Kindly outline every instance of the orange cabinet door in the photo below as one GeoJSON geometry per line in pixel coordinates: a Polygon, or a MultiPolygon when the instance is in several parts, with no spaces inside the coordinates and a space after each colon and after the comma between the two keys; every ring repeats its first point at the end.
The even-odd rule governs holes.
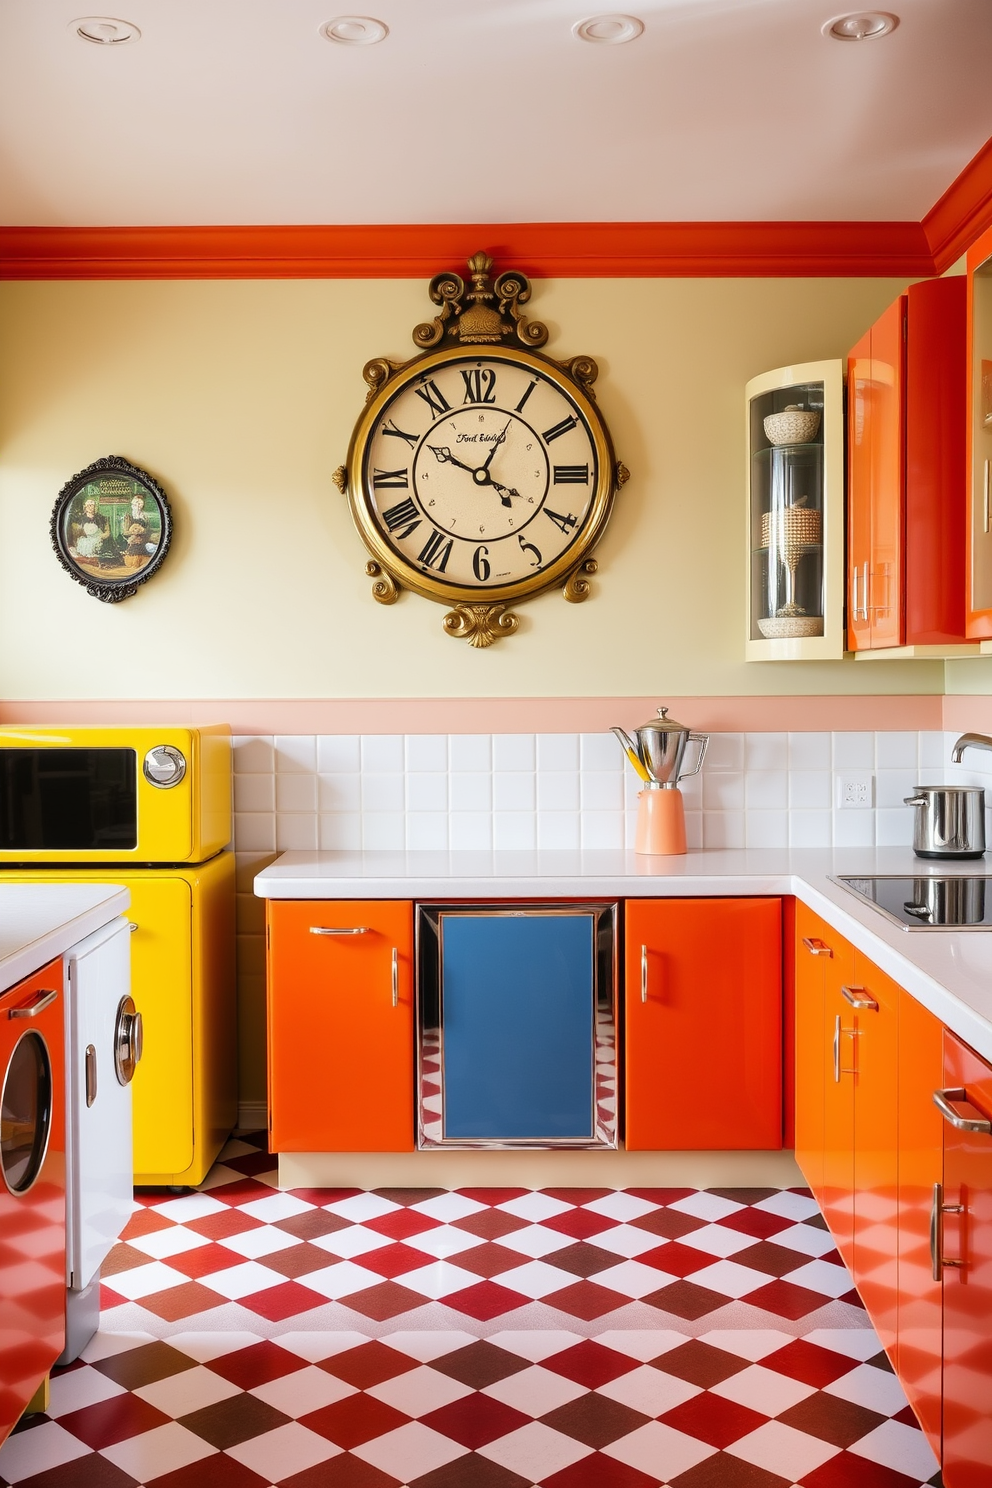
{"type": "Polygon", "coordinates": [[[894,1356],[898,1325],[898,1161],[899,987],[860,952],[855,953],[855,985],[847,995],[863,1005],[853,1008],[855,1085],[854,1134],[854,1279],[884,1347],[894,1356]]]}
{"type": "Polygon", "coordinates": [[[840,989],[855,982],[854,950],[850,943],[835,933],[832,942],[833,956],[825,962],[824,1016],[821,1028],[820,1054],[823,1088],[823,1167],[821,1207],[841,1254],[853,1275],[854,1203],[854,1081],[855,1036],[854,1011],[840,989]]]}
{"type": "Polygon", "coordinates": [[[824,1084],[825,1072],[822,1054],[824,1018],[825,964],[832,957],[835,932],[801,902],[796,904],[796,1074],[795,1157],[817,1202],[822,1203],[824,1143],[824,1084]]]}
{"type": "Polygon", "coordinates": [[[782,1143],[782,974],[781,903],[778,899],[706,899],[630,900],[626,905],[626,1145],[628,1149],[775,1149],[782,1143]]]}
{"type": "Polygon", "coordinates": [[[906,296],[900,296],[873,325],[871,332],[870,396],[871,422],[871,554],[868,601],[872,648],[902,645],[904,638],[904,511],[905,424],[904,420],[906,296]]]}
{"type": "Polygon", "coordinates": [[[937,1457],[941,1453],[942,1287],[933,1280],[930,1227],[935,1185],[942,1180],[942,1119],[932,1100],[933,1091],[942,1084],[942,1024],[908,993],[899,991],[899,1162],[898,1185],[899,1227],[898,1245],[899,1297],[896,1365],[903,1387],[937,1457]]]}
{"type": "MultiPolygon", "coordinates": [[[[992,1470],[992,1201],[992,1134],[960,1130],[943,1120],[943,1211],[939,1237],[943,1274],[943,1482],[946,1488],[987,1488],[992,1470]]],[[[992,1118],[992,1068],[946,1030],[944,1038],[944,1088],[962,1093],[965,1101],[951,1104],[957,1116],[982,1122],[992,1118]]]]}
{"type": "Polygon", "coordinates": [[[414,1147],[413,1041],[413,911],[411,903],[390,901],[352,902],[326,901],[270,901],[268,907],[268,1040],[271,1139],[273,1151],[402,1151],[414,1147]]]}
{"type": "Polygon", "coordinates": [[[869,649],[871,644],[870,612],[868,606],[868,589],[871,564],[871,489],[872,475],[871,452],[871,335],[869,331],[853,348],[848,357],[848,515],[847,586],[847,642],[849,650],[869,649]]]}

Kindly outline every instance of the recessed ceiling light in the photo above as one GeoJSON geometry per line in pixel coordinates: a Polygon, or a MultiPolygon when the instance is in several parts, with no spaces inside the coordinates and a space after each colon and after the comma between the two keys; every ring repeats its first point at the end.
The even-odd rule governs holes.
{"type": "Polygon", "coordinates": [[[892,32],[899,23],[899,18],[891,13],[877,12],[858,12],[837,17],[824,23],[821,29],[824,35],[841,41],[859,41],[884,36],[892,32]]]}
{"type": "Polygon", "coordinates": [[[141,33],[137,26],[124,20],[103,16],[88,16],[71,21],[70,27],[81,40],[99,45],[120,45],[140,39],[141,33]]]}
{"type": "Polygon", "coordinates": [[[593,43],[614,45],[628,42],[640,36],[644,29],[644,23],[635,16],[620,14],[601,14],[586,19],[575,24],[572,29],[573,35],[582,40],[593,43]]]}
{"type": "Polygon", "coordinates": [[[370,17],[349,15],[338,17],[325,23],[321,28],[321,34],[332,41],[347,45],[371,45],[382,41],[388,34],[388,27],[381,21],[370,17]]]}

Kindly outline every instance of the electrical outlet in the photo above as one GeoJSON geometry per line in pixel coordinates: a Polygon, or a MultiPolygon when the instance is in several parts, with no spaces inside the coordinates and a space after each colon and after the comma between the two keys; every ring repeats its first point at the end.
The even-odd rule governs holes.
{"type": "Polygon", "coordinates": [[[839,809],[871,809],[874,803],[874,775],[866,772],[841,774],[836,777],[836,803],[839,809]]]}

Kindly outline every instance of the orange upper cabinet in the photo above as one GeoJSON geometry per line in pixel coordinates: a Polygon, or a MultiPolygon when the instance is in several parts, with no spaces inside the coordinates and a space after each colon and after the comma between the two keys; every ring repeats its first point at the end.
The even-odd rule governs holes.
{"type": "Polygon", "coordinates": [[[708,899],[628,900],[626,906],[626,1145],[628,1149],[775,1149],[782,1144],[782,919],[779,899],[708,899]]]}
{"type": "Polygon", "coordinates": [[[992,639],[992,233],[990,229],[968,251],[967,365],[969,370],[968,411],[968,462],[970,473],[970,519],[968,523],[968,636],[977,639],[992,639]]]}
{"type": "Polygon", "coordinates": [[[959,645],[965,642],[965,533],[966,289],[962,276],[915,284],[886,311],[850,353],[848,372],[848,645],[852,651],[959,645]]]}
{"type": "Polygon", "coordinates": [[[411,903],[391,901],[353,902],[324,900],[268,902],[269,965],[268,988],[269,1087],[271,1142],[274,1151],[404,1151],[414,1147],[413,1040],[413,912],[411,903]]]}

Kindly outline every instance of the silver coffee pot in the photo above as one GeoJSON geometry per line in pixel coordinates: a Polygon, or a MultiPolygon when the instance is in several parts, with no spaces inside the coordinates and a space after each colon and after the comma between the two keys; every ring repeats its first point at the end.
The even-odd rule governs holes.
{"type": "Polygon", "coordinates": [[[624,729],[614,726],[612,731],[620,741],[634,769],[649,789],[677,789],[679,780],[698,773],[703,763],[709,741],[709,735],[692,732],[682,724],[667,717],[668,707],[658,707],[658,719],[650,721],[635,730],[633,739],[624,729]],[[683,769],[683,762],[689,742],[698,745],[698,752],[693,769],[683,769]]]}

